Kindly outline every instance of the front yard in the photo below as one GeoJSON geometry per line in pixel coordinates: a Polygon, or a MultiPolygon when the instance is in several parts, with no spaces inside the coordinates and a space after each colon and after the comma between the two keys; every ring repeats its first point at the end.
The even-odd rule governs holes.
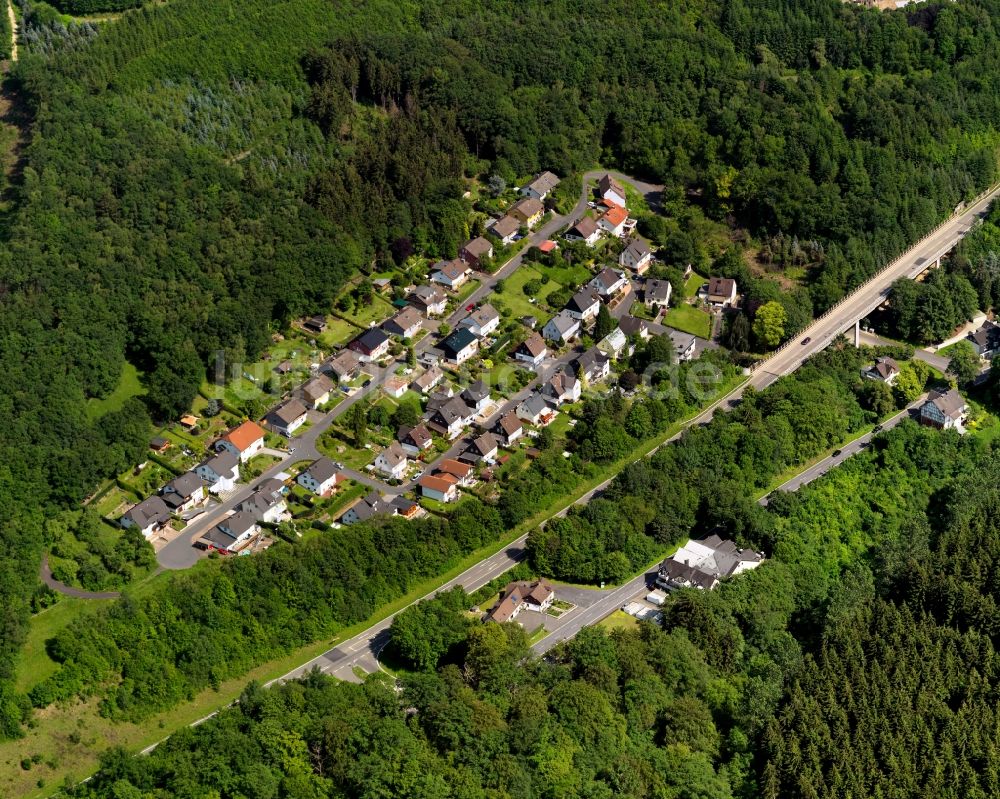
{"type": "Polygon", "coordinates": [[[669,309],[663,321],[663,325],[706,339],[711,337],[712,316],[703,310],[687,304],[683,304],[677,307],[669,309]]]}

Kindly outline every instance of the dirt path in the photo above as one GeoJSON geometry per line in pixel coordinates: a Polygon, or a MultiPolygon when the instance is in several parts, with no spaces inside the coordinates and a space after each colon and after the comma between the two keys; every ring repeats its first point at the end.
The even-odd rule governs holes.
{"type": "Polygon", "coordinates": [[[18,59],[17,22],[13,6],[13,0],[7,0],[7,11],[9,23],[11,31],[11,49],[10,58],[11,62],[16,62],[18,59]]]}
{"type": "Polygon", "coordinates": [[[121,596],[120,592],[113,591],[103,592],[93,592],[68,586],[54,578],[48,564],[48,557],[46,554],[42,559],[40,569],[40,577],[46,586],[57,592],[71,597],[83,599],[116,599],[121,596]]]}

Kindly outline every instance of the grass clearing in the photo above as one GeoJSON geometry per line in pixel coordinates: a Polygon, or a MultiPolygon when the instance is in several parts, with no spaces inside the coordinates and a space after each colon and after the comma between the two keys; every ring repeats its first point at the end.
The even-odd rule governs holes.
{"type": "Polygon", "coordinates": [[[509,277],[504,280],[504,290],[495,295],[496,300],[516,317],[527,316],[539,316],[539,305],[545,305],[545,299],[552,293],[561,289],[562,285],[552,280],[541,286],[541,290],[535,297],[537,303],[532,303],[523,290],[526,284],[534,280],[541,281],[543,274],[530,265],[522,265],[509,277]]]}
{"type": "Polygon", "coordinates": [[[692,272],[691,276],[685,280],[684,287],[685,297],[688,298],[696,296],[698,289],[709,280],[696,272],[692,272]]]}
{"type": "Polygon", "coordinates": [[[140,372],[135,366],[126,361],[123,366],[119,380],[113,392],[103,399],[90,398],[86,404],[86,414],[89,420],[96,420],[108,412],[119,410],[128,399],[145,394],[145,389],[141,386],[140,372]]]}
{"type": "Polygon", "coordinates": [[[686,304],[669,309],[663,321],[664,325],[680,330],[704,339],[709,339],[711,335],[712,317],[707,312],[686,304]]]}
{"type": "Polygon", "coordinates": [[[531,267],[544,274],[548,275],[551,281],[558,283],[562,286],[576,288],[591,278],[591,273],[585,266],[579,264],[560,266],[548,266],[532,262],[531,267]]]}
{"type": "Polygon", "coordinates": [[[617,629],[629,630],[637,628],[639,624],[639,620],[619,609],[615,611],[598,622],[596,626],[604,629],[610,632],[617,629]]]}

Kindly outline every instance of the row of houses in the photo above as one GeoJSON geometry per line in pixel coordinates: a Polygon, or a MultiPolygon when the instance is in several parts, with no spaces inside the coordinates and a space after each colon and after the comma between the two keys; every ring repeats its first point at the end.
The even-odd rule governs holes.
{"type": "MultiPolygon", "coordinates": [[[[965,400],[957,389],[952,388],[945,391],[931,391],[919,410],[919,419],[922,424],[940,429],[954,429],[960,432],[964,432],[964,423],[969,409],[965,400]]],[[[900,366],[892,357],[878,357],[874,363],[862,369],[861,374],[863,378],[894,385],[900,373],[900,366]]]]}

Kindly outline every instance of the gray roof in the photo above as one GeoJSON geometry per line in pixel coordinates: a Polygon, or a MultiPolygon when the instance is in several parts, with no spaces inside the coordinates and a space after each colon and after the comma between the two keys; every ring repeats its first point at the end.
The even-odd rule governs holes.
{"type": "Polygon", "coordinates": [[[221,475],[232,474],[239,464],[239,456],[228,450],[223,450],[212,457],[207,459],[200,464],[207,467],[217,474],[221,475]]]}
{"type": "Polygon", "coordinates": [[[571,392],[577,382],[577,378],[567,371],[560,371],[549,379],[543,387],[543,391],[554,398],[558,399],[567,393],[571,392]]]}
{"type": "Polygon", "coordinates": [[[549,407],[543,396],[539,392],[534,392],[521,402],[519,407],[523,407],[530,416],[536,416],[548,410],[549,407]]]}
{"type": "Polygon", "coordinates": [[[696,337],[690,334],[671,329],[668,332],[676,352],[679,354],[686,352],[696,340],[696,337]]]}
{"type": "Polygon", "coordinates": [[[957,389],[951,389],[946,392],[931,391],[928,396],[928,402],[934,404],[941,412],[944,416],[955,419],[960,417],[966,408],[966,402],[957,389]]]}
{"type": "Polygon", "coordinates": [[[358,368],[360,363],[358,356],[353,350],[345,349],[329,359],[328,365],[333,371],[339,375],[343,375],[348,374],[358,368]]]}
{"type": "Polygon", "coordinates": [[[584,217],[567,232],[577,235],[581,238],[586,239],[593,235],[597,230],[597,225],[594,219],[590,217],[584,217]]]}
{"type": "Polygon", "coordinates": [[[321,398],[324,394],[328,394],[333,388],[333,384],[327,376],[323,375],[317,375],[304,383],[301,388],[301,393],[308,399],[313,402],[321,398]]]}
{"type": "Polygon", "coordinates": [[[253,514],[245,510],[241,510],[225,519],[219,522],[218,526],[230,532],[237,537],[251,530],[256,525],[257,520],[253,514]]]}
{"type": "Polygon", "coordinates": [[[306,413],[307,409],[299,399],[291,399],[274,409],[270,414],[273,418],[286,425],[294,421],[306,413]]]}
{"type": "Polygon", "coordinates": [[[481,258],[492,250],[492,244],[485,238],[479,236],[466,243],[463,248],[469,254],[476,258],[481,258]]]}
{"type": "Polygon", "coordinates": [[[645,283],[645,297],[647,301],[667,302],[672,291],[672,285],[668,280],[650,279],[645,283]]]}
{"type": "Polygon", "coordinates": [[[566,305],[566,309],[583,313],[592,308],[595,304],[600,302],[600,298],[594,290],[590,288],[584,288],[574,294],[566,305]]]}
{"type": "Polygon", "coordinates": [[[575,364],[577,368],[578,374],[589,374],[598,366],[602,367],[610,361],[606,354],[595,348],[592,348],[576,359],[575,364]]]}
{"type": "Polygon", "coordinates": [[[306,471],[319,483],[323,483],[336,475],[338,471],[332,460],[327,457],[321,457],[312,463],[306,471]]]}
{"type": "Polygon", "coordinates": [[[175,478],[165,485],[163,489],[163,493],[174,493],[186,499],[192,496],[199,488],[203,486],[203,480],[195,473],[189,471],[175,478]]]}
{"type": "Polygon", "coordinates": [[[461,396],[466,402],[473,403],[477,403],[481,400],[490,397],[490,391],[485,381],[480,379],[472,383],[462,391],[461,396]]]}
{"type": "Polygon", "coordinates": [[[261,519],[266,512],[283,501],[283,497],[279,494],[275,494],[271,492],[258,490],[245,500],[239,504],[238,509],[242,512],[248,514],[255,520],[261,519]]]}
{"type": "Polygon", "coordinates": [[[517,232],[520,227],[520,221],[514,217],[508,215],[496,220],[490,228],[490,231],[501,238],[505,238],[517,232]]]}
{"type": "Polygon", "coordinates": [[[625,315],[619,321],[619,327],[627,336],[638,335],[643,331],[649,331],[649,325],[647,321],[630,315],[625,315]]]}
{"type": "Polygon", "coordinates": [[[415,287],[408,297],[412,300],[416,300],[423,305],[433,305],[445,300],[447,298],[442,291],[435,287],[427,285],[421,285],[415,287]]]}
{"type": "Polygon", "coordinates": [[[1000,348],[1000,326],[991,321],[985,321],[979,329],[969,334],[967,338],[974,343],[979,351],[989,351],[1000,348]]]}
{"type": "Polygon", "coordinates": [[[546,326],[551,325],[562,335],[565,335],[567,332],[575,327],[579,327],[579,320],[573,317],[566,311],[562,311],[551,319],[546,326]]]}
{"type": "Polygon", "coordinates": [[[353,343],[357,344],[364,349],[372,353],[385,343],[389,338],[384,331],[377,327],[368,329],[354,339],[353,343]]]}
{"type": "Polygon", "coordinates": [[[647,244],[642,238],[633,237],[628,241],[623,254],[627,254],[632,257],[634,261],[639,261],[652,252],[647,244]]]}
{"type": "Polygon", "coordinates": [[[496,436],[492,433],[487,432],[474,440],[471,448],[478,454],[483,456],[495,450],[499,443],[496,436]]]}
{"type": "Polygon", "coordinates": [[[124,514],[123,518],[127,518],[140,528],[144,529],[152,523],[161,523],[170,517],[170,512],[162,497],[154,495],[143,500],[135,505],[124,514]]]}
{"type": "Polygon", "coordinates": [[[516,348],[516,351],[522,351],[532,357],[536,357],[547,351],[547,346],[543,338],[537,332],[533,332],[529,337],[516,348]]]}
{"type": "Polygon", "coordinates": [[[448,398],[436,411],[434,415],[440,417],[444,422],[446,426],[450,426],[454,421],[461,420],[464,422],[469,416],[470,411],[468,406],[460,396],[448,398]]]}
{"type": "Polygon", "coordinates": [[[552,190],[555,186],[559,184],[560,179],[550,171],[543,171],[528,184],[528,187],[541,194],[545,194],[552,190]]]}
{"type": "Polygon", "coordinates": [[[476,326],[481,327],[499,318],[499,314],[493,306],[487,303],[472,312],[459,323],[461,325],[475,324],[476,326]]]}

